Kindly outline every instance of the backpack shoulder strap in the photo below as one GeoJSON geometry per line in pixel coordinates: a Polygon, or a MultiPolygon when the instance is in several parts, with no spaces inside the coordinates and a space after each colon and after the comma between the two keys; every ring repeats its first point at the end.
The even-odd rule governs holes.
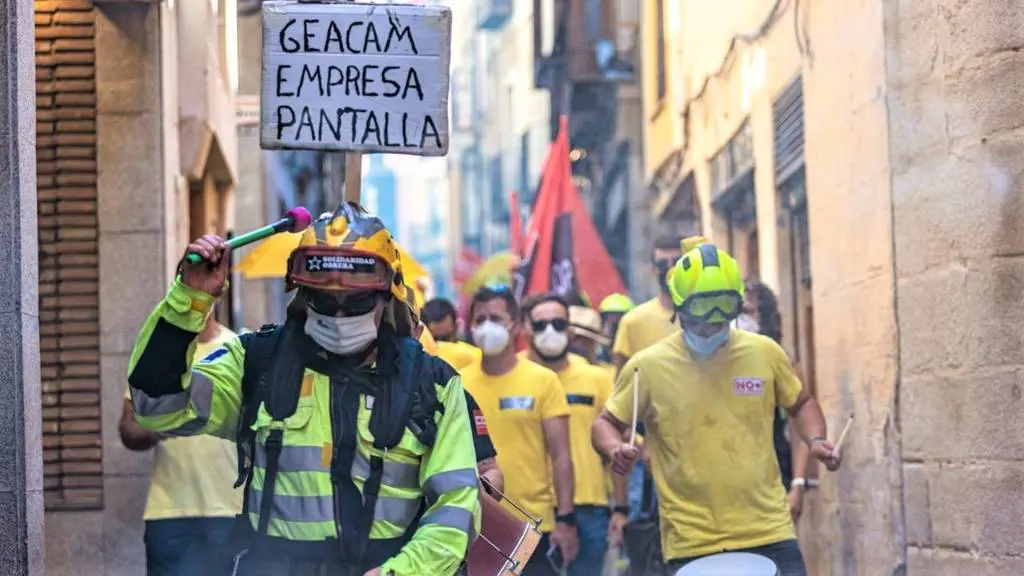
{"type": "Polygon", "coordinates": [[[259,407],[266,395],[266,387],[274,353],[281,334],[281,328],[275,324],[265,324],[257,331],[243,334],[239,337],[245,353],[241,385],[242,389],[242,400],[236,432],[236,442],[238,457],[238,477],[235,484],[235,489],[247,482],[250,476],[255,437],[251,429],[256,420],[259,407]]]}
{"type": "Polygon", "coordinates": [[[374,450],[371,455],[369,473],[363,484],[363,507],[359,513],[356,533],[358,541],[350,540],[350,545],[356,552],[357,559],[361,559],[366,549],[373,520],[375,507],[382,481],[384,460],[382,454],[398,444],[408,428],[420,442],[429,448],[436,442],[437,427],[434,415],[440,405],[435,388],[437,367],[430,361],[434,358],[424,351],[421,344],[413,338],[402,338],[398,343],[398,374],[390,378],[379,392],[370,419],[370,431],[374,438],[374,450]]]}

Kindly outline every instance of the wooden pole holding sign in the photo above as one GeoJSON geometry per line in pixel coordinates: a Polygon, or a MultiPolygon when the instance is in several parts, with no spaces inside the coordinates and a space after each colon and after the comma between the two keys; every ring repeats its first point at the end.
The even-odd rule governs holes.
{"type": "Polygon", "coordinates": [[[448,6],[366,4],[350,0],[267,0],[262,3],[263,45],[260,142],[263,149],[289,149],[341,151],[346,153],[345,200],[360,202],[361,193],[362,159],[363,153],[387,153],[423,156],[445,156],[449,145],[448,97],[452,15],[448,6]]]}
{"type": "Polygon", "coordinates": [[[362,154],[358,152],[347,152],[345,166],[345,179],[344,200],[348,202],[360,203],[361,195],[362,167],[362,154]]]}

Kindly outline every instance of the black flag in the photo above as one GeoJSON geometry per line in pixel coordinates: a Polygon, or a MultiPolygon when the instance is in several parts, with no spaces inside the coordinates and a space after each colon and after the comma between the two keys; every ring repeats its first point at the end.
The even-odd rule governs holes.
{"type": "Polygon", "coordinates": [[[573,236],[571,214],[566,212],[559,215],[555,220],[552,247],[550,290],[556,294],[563,295],[579,292],[573,252],[573,236]]]}

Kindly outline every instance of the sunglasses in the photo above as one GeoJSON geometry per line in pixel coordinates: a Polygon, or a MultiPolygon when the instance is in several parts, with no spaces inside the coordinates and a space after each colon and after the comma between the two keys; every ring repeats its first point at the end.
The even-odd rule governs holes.
{"type": "Polygon", "coordinates": [[[553,319],[531,320],[531,324],[532,330],[536,333],[543,332],[549,325],[553,327],[555,331],[560,332],[566,331],[569,325],[568,320],[560,318],[553,319]]]}
{"type": "Polygon", "coordinates": [[[315,312],[327,316],[337,316],[341,314],[345,316],[355,316],[364,315],[372,312],[381,297],[380,293],[374,292],[349,293],[336,295],[317,291],[308,291],[307,303],[315,312]]]}

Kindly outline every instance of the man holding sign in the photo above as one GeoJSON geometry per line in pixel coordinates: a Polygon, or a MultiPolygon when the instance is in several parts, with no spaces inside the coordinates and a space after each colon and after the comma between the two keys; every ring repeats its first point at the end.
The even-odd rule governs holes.
{"type": "Polygon", "coordinates": [[[476,452],[462,381],[451,367],[425,352],[415,338],[399,249],[381,221],[348,202],[306,229],[288,261],[287,287],[295,291],[284,324],[231,338],[200,361],[190,360],[197,337],[209,320],[212,304],[224,289],[229,268],[225,241],[212,235],[195,240],[187,249],[203,258],[198,264],[183,259],[179,276],[143,326],[129,363],[129,379],[136,421],[145,429],[174,436],[211,435],[238,442],[241,485],[244,481],[245,507],[236,524],[233,573],[237,576],[317,575],[332,576],[451,576],[459,567],[479,529],[480,511],[476,452]]]}

